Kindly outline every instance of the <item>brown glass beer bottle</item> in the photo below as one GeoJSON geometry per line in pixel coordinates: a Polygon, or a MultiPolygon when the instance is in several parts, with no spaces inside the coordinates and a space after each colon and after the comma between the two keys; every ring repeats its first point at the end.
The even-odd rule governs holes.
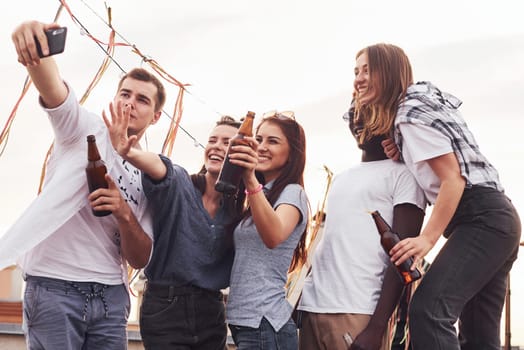
{"type": "MultiPolygon", "coordinates": [[[[86,168],[86,174],[89,190],[90,193],[94,191],[99,188],[108,188],[108,184],[105,178],[107,171],[105,164],[101,158],[96,144],[96,140],[94,135],[87,135],[88,151],[88,162],[86,168]]],[[[111,214],[111,211],[104,210],[102,211],[98,211],[92,210],[93,214],[98,217],[106,216],[111,214]]]]}
{"type": "Polygon", "coordinates": [[[231,146],[241,144],[246,141],[243,141],[244,137],[253,135],[253,121],[255,116],[255,112],[248,111],[248,112],[241,125],[237,133],[230,141],[228,150],[224,159],[218,179],[215,185],[215,189],[220,192],[227,194],[232,194],[236,193],[241,179],[244,168],[231,163],[229,159],[229,151],[231,146]]]}
{"type": "MultiPolygon", "coordinates": [[[[389,252],[400,240],[400,238],[396,232],[393,232],[391,228],[388,224],[382,217],[378,211],[373,211],[371,214],[373,218],[376,225],[378,231],[381,237],[380,242],[383,248],[389,257],[389,252]]],[[[409,284],[412,282],[421,278],[421,272],[417,269],[412,271],[410,268],[413,263],[413,258],[411,257],[399,265],[395,265],[399,273],[402,280],[405,285],[409,284]]]]}

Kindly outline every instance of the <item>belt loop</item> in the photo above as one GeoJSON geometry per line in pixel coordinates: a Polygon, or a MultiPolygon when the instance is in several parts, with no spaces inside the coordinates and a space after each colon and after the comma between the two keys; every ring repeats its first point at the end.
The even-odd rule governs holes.
{"type": "Polygon", "coordinates": [[[169,286],[168,295],[168,300],[170,303],[173,299],[175,295],[175,286],[171,285],[169,286]]]}

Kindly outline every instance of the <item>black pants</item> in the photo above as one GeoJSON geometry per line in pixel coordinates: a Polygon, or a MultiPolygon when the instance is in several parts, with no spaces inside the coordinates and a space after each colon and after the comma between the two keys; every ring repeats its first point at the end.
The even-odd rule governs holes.
{"type": "Polygon", "coordinates": [[[455,214],[446,232],[448,239],[433,262],[414,293],[409,310],[409,322],[411,343],[414,350],[500,350],[500,322],[505,296],[507,276],[517,256],[521,232],[521,224],[515,208],[504,194],[491,189],[474,187],[465,191],[455,214]],[[459,318],[459,338],[457,338],[454,325],[459,318]]]}
{"type": "Polygon", "coordinates": [[[224,350],[226,346],[227,332],[223,296],[220,291],[211,291],[192,286],[180,287],[161,285],[148,283],[146,287],[140,313],[140,331],[145,349],[152,350],[188,350],[192,349],[207,350],[224,350]]]}

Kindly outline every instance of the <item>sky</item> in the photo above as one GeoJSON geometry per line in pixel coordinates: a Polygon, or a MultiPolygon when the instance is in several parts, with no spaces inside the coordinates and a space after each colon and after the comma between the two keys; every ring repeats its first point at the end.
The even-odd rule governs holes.
{"type": "MultiPolygon", "coordinates": [[[[307,143],[306,189],[314,209],[322,197],[325,184],[324,164],[336,173],[359,161],[359,153],[341,117],[348,106],[352,89],[355,52],[368,45],[384,41],[403,47],[411,60],[416,80],[428,80],[463,100],[461,110],[482,151],[499,171],[504,187],[520,213],[524,213],[524,185],[521,179],[524,168],[523,108],[524,92],[524,29],[521,19],[520,0],[483,1],[368,0],[358,2],[350,0],[268,0],[262,1],[232,0],[214,1],[148,0],[89,1],[68,0],[72,12],[89,33],[106,43],[109,35],[107,7],[111,8],[111,23],[118,33],[117,41],[130,43],[180,81],[189,85],[184,100],[184,112],[172,156],[172,160],[195,172],[201,165],[204,154],[198,144],[206,144],[208,132],[221,114],[241,117],[250,109],[259,117],[268,110],[293,110],[306,131],[307,143]]],[[[49,123],[37,103],[37,95],[33,87],[20,104],[5,150],[0,156],[0,197],[3,203],[0,213],[0,236],[10,226],[36,196],[44,158],[53,138],[49,123]]],[[[58,0],[19,0],[12,3],[0,22],[0,67],[4,81],[0,88],[0,128],[4,126],[20,94],[27,72],[17,61],[10,35],[19,23],[31,19],[52,22],[59,4],[58,0]]],[[[104,51],[84,34],[64,10],[57,22],[68,27],[68,36],[64,53],[56,56],[62,75],[80,97],[93,78],[104,57],[104,51]]],[[[128,47],[118,47],[114,55],[114,61],[84,105],[95,112],[106,110],[113,97],[121,72],[146,63],[128,47]]],[[[524,305],[524,263],[521,256],[514,264],[511,281],[512,344],[524,344],[524,305]]],[[[149,129],[145,146],[152,151],[160,153],[178,90],[167,82],[168,100],[160,122],[149,129]]],[[[430,259],[438,250],[438,245],[430,254],[430,259]]]]}

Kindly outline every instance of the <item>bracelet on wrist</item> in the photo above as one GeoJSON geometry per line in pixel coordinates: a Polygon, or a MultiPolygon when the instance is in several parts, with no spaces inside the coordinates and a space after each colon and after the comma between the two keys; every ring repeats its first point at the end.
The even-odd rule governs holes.
{"type": "Polygon", "coordinates": [[[247,196],[256,194],[257,193],[262,191],[263,187],[262,183],[261,185],[260,183],[255,189],[251,190],[245,189],[245,191],[244,191],[247,196]]]}

